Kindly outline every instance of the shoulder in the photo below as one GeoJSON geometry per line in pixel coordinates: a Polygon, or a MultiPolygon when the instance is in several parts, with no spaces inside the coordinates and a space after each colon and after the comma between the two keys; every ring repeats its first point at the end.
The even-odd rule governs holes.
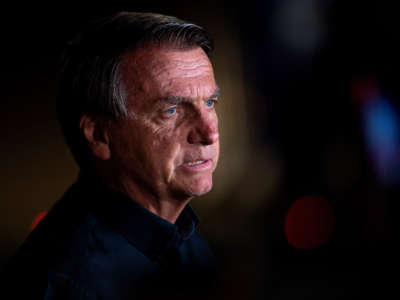
{"type": "Polygon", "coordinates": [[[62,299],[96,299],[97,295],[111,295],[125,288],[123,282],[138,283],[146,274],[157,271],[157,266],[150,261],[136,248],[120,235],[101,222],[92,213],[88,213],[84,216],[71,216],[67,219],[63,216],[54,218],[52,216],[34,230],[11,260],[2,275],[7,278],[6,283],[13,294],[29,295],[29,299],[59,299],[59,295],[64,295],[62,299]]]}
{"type": "Polygon", "coordinates": [[[67,245],[68,250],[50,265],[48,277],[49,283],[46,293],[49,295],[53,293],[58,292],[71,295],[71,299],[80,299],[81,296],[90,299],[98,297],[106,298],[125,299],[123,295],[133,295],[140,290],[141,283],[159,273],[159,266],[150,260],[122,236],[112,230],[107,226],[96,219],[93,215],[89,214],[86,221],[76,230],[67,245]]]}

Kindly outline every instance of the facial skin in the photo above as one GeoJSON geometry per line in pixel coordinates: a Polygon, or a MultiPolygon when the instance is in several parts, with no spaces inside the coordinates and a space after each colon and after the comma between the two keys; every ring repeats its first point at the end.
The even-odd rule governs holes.
{"type": "Polygon", "coordinates": [[[136,201],[155,213],[173,222],[187,203],[192,197],[205,194],[212,188],[212,174],[217,165],[219,154],[218,118],[214,107],[218,96],[218,89],[215,82],[212,66],[207,56],[201,48],[180,50],[164,48],[148,47],[124,56],[120,68],[127,95],[127,104],[134,117],[114,124],[107,132],[107,144],[109,153],[101,158],[106,161],[109,184],[129,195],[136,201]]]}

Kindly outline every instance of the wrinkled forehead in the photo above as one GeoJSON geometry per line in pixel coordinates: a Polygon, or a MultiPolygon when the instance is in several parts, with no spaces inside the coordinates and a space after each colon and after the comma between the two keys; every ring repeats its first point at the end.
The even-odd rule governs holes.
{"type": "Polygon", "coordinates": [[[212,65],[207,55],[200,47],[188,49],[175,49],[155,47],[148,47],[126,54],[121,61],[120,69],[125,87],[131,92],[144,92],[147,94],[155,96],[171,96],[180,93],[185,96],[207,97],[208,92],[210,95],[215,92],[216,87],[212,65]]]}

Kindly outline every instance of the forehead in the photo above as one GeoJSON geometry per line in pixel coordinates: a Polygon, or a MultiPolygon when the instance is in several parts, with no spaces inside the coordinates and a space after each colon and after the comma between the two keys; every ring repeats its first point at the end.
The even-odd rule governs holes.
{"type": "Polygon", "coordinates": [[[191,49],[180,50],[155,47],[148,47],[125,55],[121,64],[121,69],[125,85],[128,90],[128,95],[144,93],[150,98],[164,97],[169,96],[181,96],[191,98],[199,98],[207,97],[214,93],[216,87],[213,70],[212,66],[206,54],[200,47],[191,49]]]}

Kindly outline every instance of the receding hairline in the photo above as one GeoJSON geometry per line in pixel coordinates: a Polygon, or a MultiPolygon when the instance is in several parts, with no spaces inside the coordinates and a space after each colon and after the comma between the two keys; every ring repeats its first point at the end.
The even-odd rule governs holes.
{"type": "Polygon", "coordinates": [[[141,43],[133,48],[128,49],[122,53],[119,57],[119,61],[120,63],[127,59],[134,59],[136,55],[144,53],[147,51],[167,51],[165,52],[174,51],[181,51],[183,52],[195,50],[201,50],[208,59],[208,60],[212,66],[211,61],[208,53],[199,45],[193,44],[195,45],[189,45],[182,43],[183,44],[178,44],[166,42],[150,42],[141,43]]]}

